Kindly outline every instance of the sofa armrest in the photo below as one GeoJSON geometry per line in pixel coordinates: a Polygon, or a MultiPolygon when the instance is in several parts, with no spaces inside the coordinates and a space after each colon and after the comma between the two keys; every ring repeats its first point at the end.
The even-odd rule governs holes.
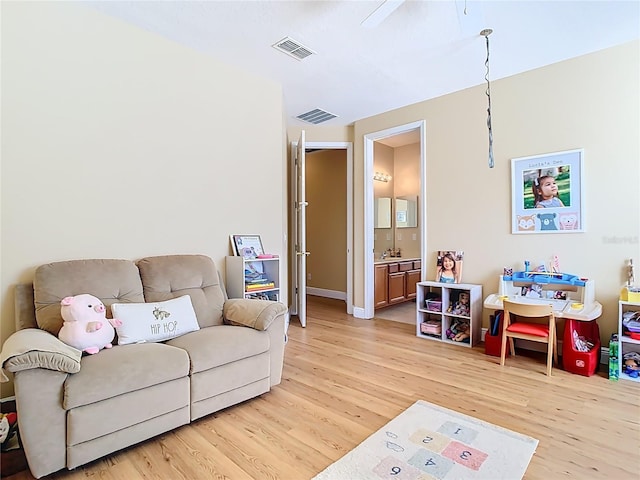
{"type": "Polygon", "coordinates": [[[62,406],[62,401],[64,394],[64,384],[69,374],[41,368],[36,368],[17,372],[14,381],[16,403],[19,422],[20,437],[31,473],[35,478],[43,477],[66,467],[66,412],[62,406]]]}
{"type": "Polygon", "coordinates": [[[0,378],[4,382],[8,381],[5,370],[13,373],[30,369],[41,368],[67,373],[77,373],[80,369],[81,351],[67,345],[51,334],[43,330],[32,328],[16,331],[5,342],[0,353],[0,364],[2,368],[0,378]]]}
{"type": "Polygon", "coordinates": [[[233,325],[250,327],[262,331],[267,330],[277,317],[282,316],[286,313],[287,309],[285,305],[279,302],[263,300],[245,299],[229,299],[224,303],[223,310],[223,315],[226,323],[233,325]]]}

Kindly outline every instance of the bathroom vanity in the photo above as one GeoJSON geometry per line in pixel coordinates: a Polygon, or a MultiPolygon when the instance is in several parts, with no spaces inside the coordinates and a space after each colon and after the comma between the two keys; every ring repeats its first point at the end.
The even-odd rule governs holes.
{"type": "Polygon", "coordinates": [[[404,302],[410,301],[416,298],[416,285],[421,279],[421,259],[417,258],[397,258],[392,257],[374,262],[374,308],[378,309],[404,302]]]}

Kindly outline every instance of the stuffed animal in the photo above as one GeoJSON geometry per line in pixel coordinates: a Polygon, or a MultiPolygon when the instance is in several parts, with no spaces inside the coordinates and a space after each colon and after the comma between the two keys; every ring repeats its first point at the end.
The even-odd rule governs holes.
{"type": "Polygon", "coordinates": [[[446,332],[447,338],[456,342],[462,342],[469,343],[470,333],[470,324],[466,321],[462,321],[457,319],[452,322],[450,328],[446,332]]]}
{"type": "Polygon", "coordinates": [[[14,411],[6,414],[0,414],[0,443],[2,451],[5,451],[5,447],[8,447],[9,442],[16,433],[17,429],[17,415],[14,411]]]}
{"type": "Polygon", "coordinates": [[[115,333],[114,326],[121,326],[122,322],[116,319],[106,320],[106,310],[104,305],[97,297],[87,294],[64,297],[61,302],[61,313],[64,323],[58,335],[59,340],[79,350],[92,354],[98,353],[103,348],[111,348],[115,333]]]}

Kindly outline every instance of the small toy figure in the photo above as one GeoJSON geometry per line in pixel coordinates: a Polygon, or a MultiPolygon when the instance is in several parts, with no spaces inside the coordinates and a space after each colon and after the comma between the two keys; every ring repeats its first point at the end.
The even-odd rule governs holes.
{"type": "Polygon", "coordinates": [[[459,293],[458,300],[451,311],[454,315],[469,316],[470,312],[469,301],[469,293],[465,291],[459,293]]]}
{"type": "Polygon", "coordinates": [[[638,378],[640,375],[640,354],[636,352],[629,352],[623,355],[623,372],[632,378],[638,378]]]}

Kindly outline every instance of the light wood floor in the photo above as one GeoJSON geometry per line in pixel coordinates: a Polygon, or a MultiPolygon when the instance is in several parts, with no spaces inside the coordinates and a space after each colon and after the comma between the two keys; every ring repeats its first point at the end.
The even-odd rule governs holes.
{"type": "MultiPolygon", "coordinates": [[[[485,356],[482,346],[472,349],[416,338],[413,326],[386,320],[359,320],[344,314],[344,302],[310,297],[307,326],[304,330],[295,322],[290,326],[282,384],[268,393],[71,472],[63,471],[50,478],[72,480],[91,478],[106,480],[157,479],[309,479],[328,466],[417,400],[422,399],[539,439],[539,445],[524,478],[546,480],[563,478],[620,480],[640,478],[640,384],[626,381],[610,382],[603,373],[588,378],[555,369],[552,377],[546,377],[544,360],[520,355],[501,368],[497,357],[485,356]]],[[[27,472],[8,477],[13,480],[33,479],[27,472]]]]}

